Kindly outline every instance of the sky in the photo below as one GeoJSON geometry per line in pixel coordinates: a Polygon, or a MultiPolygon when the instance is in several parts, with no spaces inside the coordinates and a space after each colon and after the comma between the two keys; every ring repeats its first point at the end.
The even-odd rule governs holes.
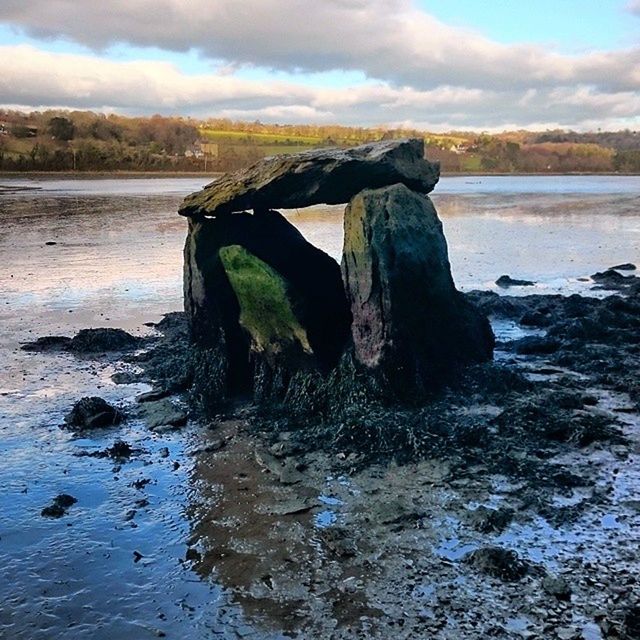
{"type": "Polygon", "coordinates": [[[433,131],[531,129],[640,129],[640,0],[389,0],[0,0],[0,106],[28,110],[51,108],[85,109],[134,115],[163,114],[272,122],[414,127],[433,131]]]}

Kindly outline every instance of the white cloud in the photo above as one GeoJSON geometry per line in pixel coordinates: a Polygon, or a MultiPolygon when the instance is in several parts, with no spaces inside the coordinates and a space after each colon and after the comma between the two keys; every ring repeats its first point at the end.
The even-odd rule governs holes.
{"type": "Polygon", "coordinates": [[[640,0],[630,0],[628,4],[627,5],[627,10],[631,13],[635,15],[640,16],[640,0]]]}
{"type": "MultiPolygon", "coordinates": [[[[447,25],[420,9],[409,0],[110,0],[1,0],[0,21],[20,27],[37,36],[67,37],[94,48],[104,47],[116,41],[177,51],[195,49],[212,59],[284,70],[321,71],[338,69],[363,71],[369,78],[418,89],[430,89],[444,85],[483,89],[503,90],[585,84],[603,91],[636,91],[640,89],[640,48],[575,56],[557,54],[535,45],[506,45],[495,42],[473,31],[447,25]]],[[[635,10],[639,0],[633,0],[630,10],[635,10]]]]}
{"type": "Polygon", "coordinates": [[[0,94],[3,104],[28,107],[63,107],[142,114],[162,113],[286,122],[332,122],[361,125],[412,123],[416,126],[437,130],[456,128],[480,128],[484,129],[570,127],[579,129],[600,126],[640,128],[640,94],[632,91],[603,92],[589,85],[531,88],[483,89],[444,85],[427,90],[381,82],[362,82],[346,88],[313,87],[306,78],[305,83],[240,79],[227,69],[207,75],[188,75],[166,62],[117,62],[97,56],[51,53],[29,46],[0,46],[0,58],[9,61],[0,75],[0,94]]]}

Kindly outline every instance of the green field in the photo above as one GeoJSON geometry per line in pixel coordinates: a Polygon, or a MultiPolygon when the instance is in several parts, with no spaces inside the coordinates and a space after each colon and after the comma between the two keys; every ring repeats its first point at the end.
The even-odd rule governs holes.
{"type": "Polygon", "coordinates": [[[258,145],[286,145],[299,147],[300,146],[312,146],[319,145],[323,140],[321,137],[286,134],[234,131],[225,131],[206,128],[202,127],[199,131],[202,137],[212,142],[244,143],[258,145]]]}

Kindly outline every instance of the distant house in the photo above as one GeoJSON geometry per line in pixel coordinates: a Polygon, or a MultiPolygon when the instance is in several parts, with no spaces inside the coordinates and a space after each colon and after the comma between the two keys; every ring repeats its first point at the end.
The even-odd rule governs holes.
{"type": "Polygon", "coordinates": [[[205,157],[212,158],[219,158],[219,145],[216,143],[211,143],[203,141],[200,141],[195,143],[185,151],[185,156],[190,157],[201,158],[205,157]]]}
{"type": "Polygon", "coordinates": [[[462,144],[454,144],[450,146],[449,150],[454,153],[458,154],[458,155],[466,153],[470,150],[470,147],[466,145],[462,144]]]}

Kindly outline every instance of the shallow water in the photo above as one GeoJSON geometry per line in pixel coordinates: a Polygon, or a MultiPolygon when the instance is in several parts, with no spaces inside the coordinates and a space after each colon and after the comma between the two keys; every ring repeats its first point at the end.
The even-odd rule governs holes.
{"type": "MultiPolygon", "coordinates": [[[[192,529],[193,507],[202,497],[197,470],[186,452],[201,444],[197,429],[156,437],[135,420],[118,429],[78,440],[58,427],[73,402],[83,395],[101,395],[110,401],[126,403],[144,387],[137,385],[116,386],[109,380],[114,366],[61,354],[31,354],[18,350],[19,343],[44,334],[71,334],[85,327],[116,326],[138,333],[150,331],[142,324],[181,307],[181,262],[186,223],[174,213],[183,196],[203,185],[206,179],[40,180],[0,178],[0,405],[0,638],[143,638],[165,633],[172,637],[250,637],[253,633],[231,595],[214,581],[201,580],[184,559],[192,529]],[[78,452],[102,449],[119,437],[142,449],[141,455],[114,472],[114,461],[77,456],[78,452]],[[62,491],[79,499],[63,519],[40,518],[40,510],[62,491]],[[138,489],[132,483],[148,478],[154,481],[138,489]],[[169,457],[160,457],[161,448],[169,447],[169,457]],[[144,557],[134,563],[134,550],[144,557]]],[[[640,179],[606,177],[530,178],[443,178],[433,197],[444,222],[455,279],[462,289],[489,288],[502,273],[538,281],[537,291],[589,291],[591,283],[577,280],[616,263],[640,260],[640,179]]],[[[315,207],[305,212],[291,211],[286,214],[313,243],[339,258],[342,239],[342,207],[315,207]]],[[[326,517],[336,517],[329,503],[326,517]]],[[[257,637],[273,637],[263,630],[257,637]]]]}

